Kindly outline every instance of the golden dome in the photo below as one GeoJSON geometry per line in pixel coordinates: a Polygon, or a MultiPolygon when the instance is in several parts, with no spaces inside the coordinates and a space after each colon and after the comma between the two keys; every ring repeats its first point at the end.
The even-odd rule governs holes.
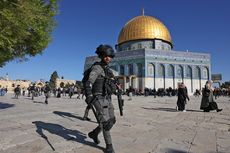
{"type": "Polygon", "coordinates": [[[118,39],[118,44],[133,40],[148,39],[160,39],[168,42],[172,44],[171,39],[170,33],[166,27],[162,22],[155,18],[150,16],[146,16],[142,15],[143,16],[138,16],[134,18],[127,22],[120,32],[118,39]]]}

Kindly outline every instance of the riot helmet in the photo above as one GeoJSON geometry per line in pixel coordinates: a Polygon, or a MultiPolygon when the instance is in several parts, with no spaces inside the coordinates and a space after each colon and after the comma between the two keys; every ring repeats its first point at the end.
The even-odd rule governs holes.
{"type": "Polygon", "coordinates": [[[99,45],[96,50],[95,53],[99,56],[97,57],[101,58],[105,56],[108,56],[112,58],[116,57],[115,56],[114,49],[109,45],[99,45]]]}

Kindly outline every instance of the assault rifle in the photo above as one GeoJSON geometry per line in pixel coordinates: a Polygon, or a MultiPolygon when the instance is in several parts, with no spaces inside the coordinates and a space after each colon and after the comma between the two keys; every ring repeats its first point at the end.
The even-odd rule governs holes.
{"type": "Polygon", "coordinates": [[[116,96],[117,94],[118,103],[120,114],[120,116],[123,116],[123,109],[124,103],[124,99],[122,99],[122,91],[119,87],[117,90],[116,96]]]}
{"type": "Polygon", "coordinates": [[[121,87],[119,86],[120,84],[118,80],[118,78],[114,78],[113,82],[116,86],[117,92],[116,93],[118,101],[119,110],[120,112],[120,116],[123,116],[123,109],[124,103],[124,99],[122,99],[122,95],[123,93],[121,87]]]}
{"type": "Polygon", "coordinates": [[[122,98],[122,93],[123,93],[119,83],[118,78],[117,78],[113,76],[112,79],[107,77],[106,80],[105,87],[107,91],[107,93],[111,94],[115,94],[117,95],[118,103],[120,114],[120,116],[123,116],[123,112],[124,100],[122,98]]]}

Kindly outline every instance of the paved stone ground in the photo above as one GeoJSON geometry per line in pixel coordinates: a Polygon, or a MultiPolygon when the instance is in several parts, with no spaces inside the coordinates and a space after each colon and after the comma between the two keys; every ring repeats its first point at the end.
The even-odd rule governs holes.
{"type": "MultiPolygon", "coordinates": [[[[120,117],[117,105],[116,97],[113,97],[113,101],[117,118],[117,122],[111,131],[114,145],[116,153],[208,153],[230,153],[230,102],[228,97],[222,97],[216,100],[220,108],[224,108],[222,112],[214,112],[205,113],[199,110],[201,98],[194,97],[190,97],[190,100],[186,106],[188,112],[177,112],[175,109],[177,97],[159,97],[155,98],[151,97],[134,97],[130,102],[125,95],[124,117],[120,117]]],[[[102,135],[100,135],[101,145],[96,145],[87,137],[87,133],[97,126],[92,112],[90,112],[91,122],[81,120],[86,106],[83,100],[76,99],[75,95],[72,100],[67,97],[58,98],[50,97],[48,105],[44,104],[44,96],[36,97],[33,101],[26,97],[21,97],[18,99],[14,99],[12,94],[0,97],[0,153],[102,153],[105,145],[102,135]]]]}

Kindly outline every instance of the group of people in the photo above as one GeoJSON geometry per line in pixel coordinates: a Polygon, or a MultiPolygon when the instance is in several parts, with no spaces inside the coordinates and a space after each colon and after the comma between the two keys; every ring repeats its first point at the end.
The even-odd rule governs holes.
{"type": "MultiPolygon", "coordinates": [[[[35,83],[31,85],[27,88],[28,92],[28,97],[32,97],[31,100],[34,100],[34,97],[38,96],[39,92],[37,87],[35,85],[35,83]]],[[[48,81],[47,83],[46,81],[44,88],[43,86],[41,91],[44,93],[45,97],[45,103],[48,104],[48,99],[50,96],[51,88],[48,81]]],[[[23,87],[23,92],[22,90],[20,86],[21,85],[17,85],[14,89],[15,98],[18,99],[22,92],[23,97],[25,95],[25,91],[23,87]]]]}
{"type": "MultiPolygon", "coordinates": [[[[92,109],[99,125],[95,129],[88,133],[89,138],[91,138],[96,144],[100,143],[98,136],[101,131],[103,131],[104,140],[106,145],[105,153],[115,153],[112,143],[112,139],[110,134],[110,130],[111,130],[116,121],[114,114],[114,110],[113,105],[111,101],[111,94],[113,93],[111,88],[107,88],[111,85],[108,80],[113,80],[113,76],[111,71],[108,66],[108,65],[115,55],[112,47],[108,45],[101,45],[97,47],[96,52],[95,52],[101,60],[100,62],[95,62],[89,69],[85,71],[83,80],[82,80],[86,98],[87,107],[83,119],[89,120],[88,115],[89,110],[92,109]]],[[[208,112],[212,110],[216,110],[218,112],[223,110],[219,109],[217,104],[213,99],[212,81],[207,81],[205,85],[204,89],[202,93],[202,97],[200,109],[204,111],[204,112],[208,112]]],[[[180,111],[186,112],[185,106],[189,98],[187,89],[184,83],[180,83],[178,87],[177,96],[178,96],[177,105],[177,110],[180,111]]]]}
{"type": "MultiPolygon", "coordinates": [[[[105,143],[106,144],[105,153],[115,153],[112,142],[110,131],[115,123],[116,123],[116,119],[114,113],[114,108],[112,102],[111,95],[121,88],[118,83],[117,85],[114,80],[115,78],[112,71],[109,67],[109,64],[115,55],[114,51],[112,47],[108,45],[101,45],[97,47],[95,52],[101,60],[100,62],[95,62],[89,69],[85,71],[83,80],[82,81],[84,90],[84,94],[86,98],[85,101],[87,105],[83,119],[89,120],[88,115],[89,110],[92,109],[96,119],[98,123],[97,127],[88,133],[88,137],[92,139],[95,143],[99,145],[100,141],[98,136],[102,130],[105,143]]],[[[207,81],[204,88],[202,92],[202,97],[200,109],[204,111],[204,112],[208,112],[212,110],[216,110],[218,112],[223,110],[219,109],[216,102],[214,101],[213,96],[212,83],[211,81],[207,81]]],[[[177,97],[178,95],[177,106],[177,110],[180,111],[186,112],[185,105],[186,107],[187,100],[189,101],[188,91],[183,82],[178,85],[177,97]]],[[[46,96],[45,103],[48,104],[48,99],[51,89],[48,82],[47,82],[44,88],[45,98],[46,96]]],[[[33,91],[31,86],[31,92],[33,96],[33,91]]],[[[77,98],[80,98],[79,94],[77,98]]],[[[16,93],[16,87],[15,90],[16,93]]]]}
{"type": "MultiPolygon", "coordinates": [[[[200,108],[202,110],[205,112],[209,112],[213,110],[216,110],[218,112],[222,111],[222,109],[219,109],[217,104],[214,100],[212,85],[212,81],[210,80],[208,80],[205,85],[202,91],[202,98],[200,108]]],[[[190,100],[189,98],[187,89],[183,82],[178,85],[178,91],[177,96],[178,94],[177,106],[177,110],[180,111],[186,112],[185,106],[187,102],[188,99],[188,101],[190,100]]]]}
{"type": "Polygon", "coordinates": [[[14,95],[17,100],[21,95],[25,96],[26,90],[27,89],[28,98],[29,97],[31,97],[31,100],[34,100],[34,98],[40,96],[44,93],[45,97],[45,103],[48,104],[48,99],[52,93],[55,97],[60,98],[61,96],[65,96],[67,95],[71,98],[76,92],[77,94],[77,99],[83,98],[84,96],[84,91],[83,93],[79,86],[78,88],[74,85],[70,85],[69,87],[53,89],[50,86],[49,82],[47,81],[43,87],[36,86],[36,83],[30,84],[28,88],[23,87],[22,89],[18,84],[14,89],[14,95]]]}

